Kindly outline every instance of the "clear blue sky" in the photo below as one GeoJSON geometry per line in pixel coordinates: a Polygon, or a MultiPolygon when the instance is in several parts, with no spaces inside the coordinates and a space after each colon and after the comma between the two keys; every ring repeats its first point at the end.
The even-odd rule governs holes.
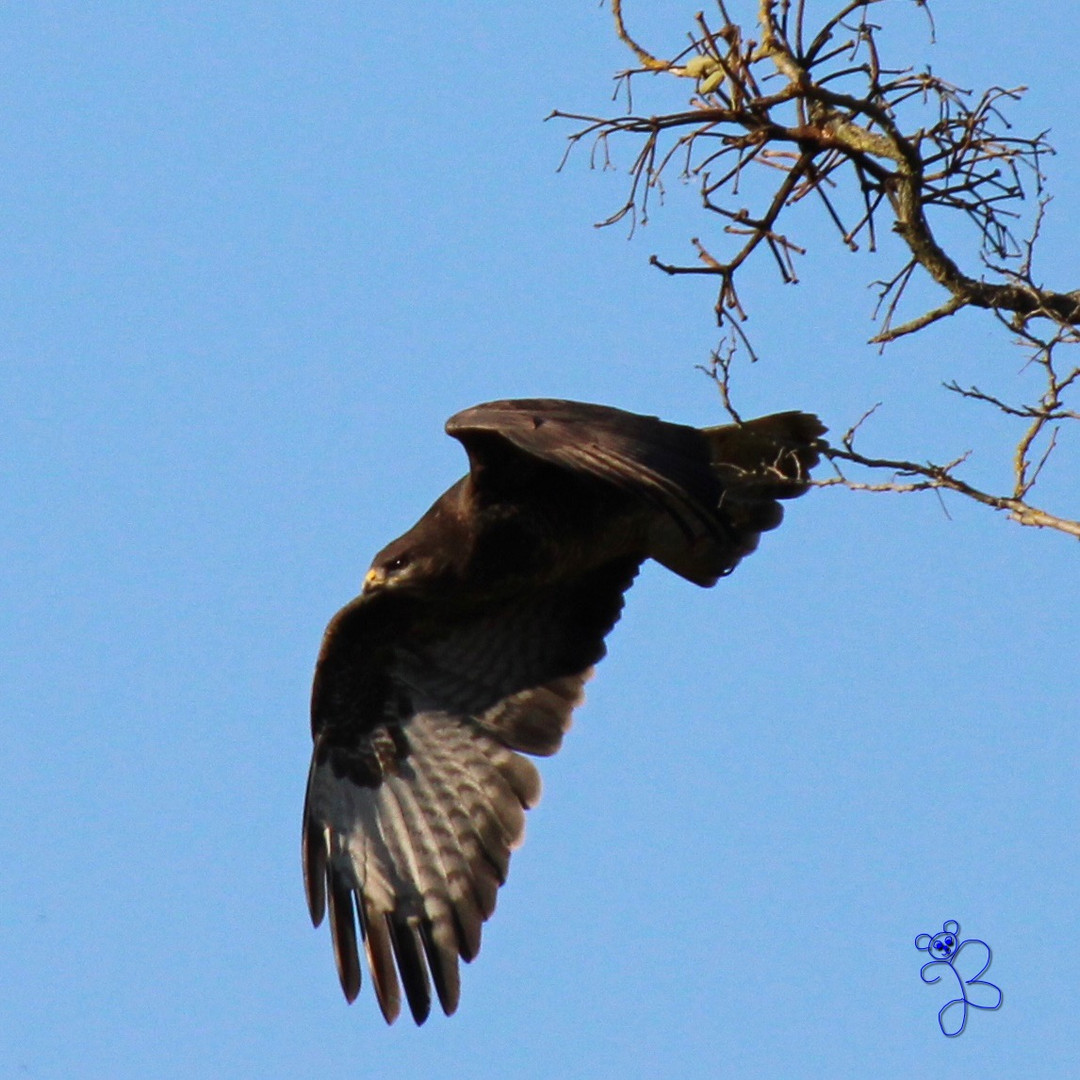
{"type": "MultiPolygon", "coordinates": [[[[337,987],[326,928],[312,930],[303,903],[298,854],[312,663],[326,619],[356,591],[371,554],[413,521],[465,465],[440,425],[455,410],[492,397],[546,395],[596,400],[699,424],[721,419],[716,393],[695,369],[715,342],[709,282],[667,279],[645,265],[651,252],[678,259],[705,224],[679,185],[645,231],[592,229],[623,197],[623,179],[589,171],[584,156],[556,175],[567,128],[540,122],[552,108],[604,110],[623,55],[596,3],[283,3],[7,4],[0,41],[0,649],[0,1075],[35,1078],[562,1078],[1080,1076],[1077,673],[1080,548],[1062,536],[1025,530],[959,501],[814,492],[731,578],[704,592],[653,568],[639,581],[561,755],[543,764],[545,791],[453,1018],[386,1029],[368,988],[347,1008],[337,987]],[[949,919],[990,944],[1006,1004],[947,1041],[935,1025],[945,989],[921,984],[914,938],[949,919]]],[[[865,448],[930,447],[943,458],[973,447],[978,480],[1008,483],[988,437],[1010,429],[972,407],[959,413],[938,384],[947,377],[1009,394],[1023,359],[986,317],[957,318],[881,356],[869,347],[870,280],[889,269],[806,227],[816,252],[798,288],[781,289],[764,265],[745,279],[762,364],[735,377],[744,412],[812,408],[841,431],[878,399],[885,403],[865,448]]],[[[1075,34],[1050,0],[954,1],[936,6],[939,45],[898,54],[967,85],[1031,85],[1015,115],[1025,131],[1053,127],[1052,205],[1039,275],[1060,288],[1077,288],[1080,146],[1074,128],[1075,34]]],[[[1043,501],[1077,513],[1075,431],[1042,489],[1043,501]]],[[[696,7],[665,24],[637,0],[626,17],[674,46],[696,7]]],[[[925,42],[921,15],[898,3],[897,47],[925,42]]]]}

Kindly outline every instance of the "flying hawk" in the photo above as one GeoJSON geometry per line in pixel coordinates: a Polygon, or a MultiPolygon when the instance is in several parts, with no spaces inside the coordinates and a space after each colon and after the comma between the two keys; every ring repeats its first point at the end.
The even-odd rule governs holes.
{"type": "Polygon", "coordinates": [[[358,928],[379,1005],[387,1023],[397,1019],[403,990],[417,1025],[430,1014],[432,982],[444,1013],[454,1013],[460,996],[458,957],[471,962],[524,829],[524,813],[540,796],[539,771],[523,754],[550,755],[557,750],[640,564],[650,557],[689,581],[706,588],[731,571],[783,517],[779,501],[804,493],[826,430],[815,416],[789,411],[738,424],[698,429],[598,405],[540,399],[491,402],[459,412],[445,427],[467,450],[471,471],[441,496],[415,526],[376,555],[359,595],[334,616],[325,633],[315,671],[311,711],[314,748],[304,811],[302,853],[308,906],[316,927],[328,911],[341,988],[351,1002],[361,989],[358,928]]]}

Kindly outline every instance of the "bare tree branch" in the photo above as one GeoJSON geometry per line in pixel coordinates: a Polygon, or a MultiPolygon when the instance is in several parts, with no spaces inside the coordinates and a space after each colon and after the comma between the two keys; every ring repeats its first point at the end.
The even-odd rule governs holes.
{"type": "MultiPolygon", "coordinates": [[[[950,490],[1008,514],[1015,521],[1080,536],[1078,522],[1028,504],[1027,497],[1057,448],[1062,427],[1080,419],[1066,398],[1080,383],[1080,366],[1059,363],[1060,350],[1080,343],[1080,289],[1052,290],[1034,278],[1032,264],[1045,210],[1043,159],[1052,152],[1043,132],[1026,138],[1013,132],[1003,113],[1024,91],[995,86],[979,93],[964,90],[927,70],[885,65],[879,45],[880,28],[867,17],[883,0],[846,0],[815,29],[809,24],[807,0],[758,0],[754,22],[736,23],[720,0],[714,22],[698,12],[685,50],[667,59],[648,50],[627,29],[621,0],[611,0],[616,33],[640,65],[617,76],[628,91],[635,77],[683,80],[694,87],[687,108],[667,114],[602,117],[553,112],[580,125],[569,137],[568,151],[588,140],[608,168],[609,140],[639,140],[627,201],[600,225],[610,225],[629,217],[632,228],[647,221],[650,193],[663,191],[663,177],[676,157],[683,162],[682,178],[697,181],[702,207],[723,220],[719,245],[695,237],[696,263],[682,264],[651,256],[650,263],[670,275],[709,274],[720,279],[714,311],[731,344],[714,352],[707,370],[717,383],[724,406],[735,416],[728,385],[735,343],[748,348],[747,312],[736,286],[741,268],[760,251],[769,251],[783,284],[798,282],[797,259],[806,253],[785,225],[789,209],[812,195],[848,251],[857,251],[863,238],[873,252],[885,225],[908,249],[903,267],[877,284],[880,329],[870,341],[880,346],[919,332],[967,308],[991,311],[1029,352],[1028,365],[1042,369],[1038,398],[1018,401],[947,380],[945,387],[968,402],[993,408],[1024,425],[1009,456],[1013,490],[1005,496],[986,493],[957,476],[967,454],[944,465],[862,456],[853,447],[855,424],[841,448],[828,449],[838,474],[824,483],[878,491],[950,490]],[[973,228],[982,264],[970,271],[943,245],[933,224],[953,218],[973,228]],[[921,272],[948,292],[944,302],[893,324],[914,277],[921,272]],[[1022,201],[1032,192],[1039,200],[1033,230],[1022,242],[1014,234],[1022,201]],[[847,477],[838,463],[895,474],[883,483],[847,477]],[[768,191],[756,211],[743,201],[744,181],[753,177],[752,192],[768,191]]],[[[935,30],[926,0],[910,1],[927,16],[932,39],[935,30]]]]}

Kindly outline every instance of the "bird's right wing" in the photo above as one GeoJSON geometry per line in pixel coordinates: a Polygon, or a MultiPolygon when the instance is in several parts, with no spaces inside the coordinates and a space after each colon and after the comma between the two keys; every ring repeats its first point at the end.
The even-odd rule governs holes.
{"type": "Polygon", "coordinates": [[[546,755],[558,750],[593,664],[604,652],[603,638],[619,616],[623,592],[636,573],[636,562],[624,562],[564,589],[547,589],[465,619],[448,619],[443,633],[414,634],[393,613],[393,598],[362,597],[343,609],[329,625],[317,664],[312,704],[313,755],[304,813],[303,858],[309,909],[316,926],[328,911],[342,991],[350,1001],[360,992],[362,944],[381,1011],[390,1023],[400,1011],[402,985],[414,1019],[421,1024],[430,1012],[432,984],[447,1015],[457,1008],[460,989],[458,959],[471,960],[479,950],[482,924],[494,911],[497,890],[506,878],[510,854],[523,840],[525,811],[540,798],[540,774],[523,753],[546,755]]]}
{"type": "Polygon", "coordinates": [[[497,889],[506,881],[510,854],[524,839],[524,811],[537,803],[541,789],[539,774],[531,761],[511,749],[517,732],[530,753],[559,743],[580,695],[583,679],[565,679],[522,693],[493,709],[492,723],[443,712],[421,711],[374,729],[353,746],[381,759],[378,777],[360,776],[342,768],[333,748],[316,739],[304,811],[303,848],[305,879],[313,923],[319,924],[328,905],[334,952],[343,991],[351,1002],[361,986],[360,948],[362,943],[380,1009],[389,1023],[400,1014],[402,984],[414,1021],[422,1024],[430,1012],[432,982],[445,1014],[456,1011],[460,994],[459,957],[470,962],[479,951],[482,925],[495,909],[497,889]]]}

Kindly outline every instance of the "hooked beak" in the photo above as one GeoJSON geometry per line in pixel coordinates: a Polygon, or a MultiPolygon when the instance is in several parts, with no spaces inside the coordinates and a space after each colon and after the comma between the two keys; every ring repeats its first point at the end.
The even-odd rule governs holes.
{"type": "Polygon", "coordinates": [[[384,585],[386,581],[386,573],[378,568],[372,567],[366,574],[364,579],[362,593],[368,593],[384,585]]]}

